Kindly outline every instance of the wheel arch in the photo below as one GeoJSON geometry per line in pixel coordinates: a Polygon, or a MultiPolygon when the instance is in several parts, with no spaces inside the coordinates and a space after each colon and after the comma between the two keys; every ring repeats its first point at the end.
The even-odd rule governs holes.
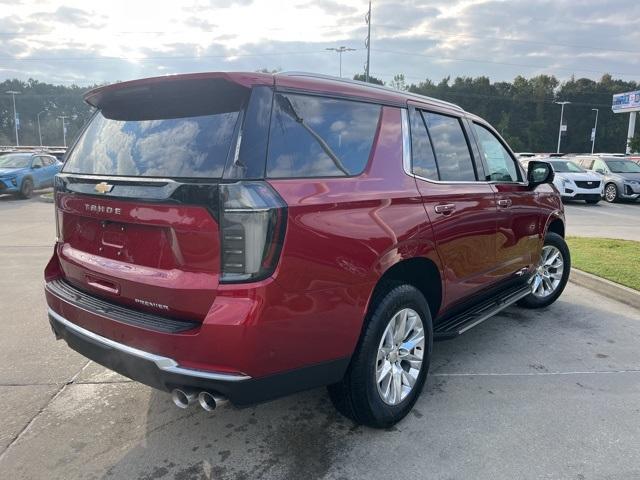
{"type": "Polygon", "coordinates": [[[554,212],[553,214],[549,216],[544,233],[552,232],[557,234],[564,238],[566,233],[564,217],[558,212],[554,212]]]}
{"type": "Polygon", "coordinates": [[[384,290],[390,283],[399,282],[410,284],[419,290],[424,296],[427,301],[432,318],[435,318],[442,304],[444,289],[439,267],[435,261],[427,257],[412,257],[405,258],[388,267],[379,278],[374,287],[368,302],[367,311],[372,307],[372,305],[384,290]]]}

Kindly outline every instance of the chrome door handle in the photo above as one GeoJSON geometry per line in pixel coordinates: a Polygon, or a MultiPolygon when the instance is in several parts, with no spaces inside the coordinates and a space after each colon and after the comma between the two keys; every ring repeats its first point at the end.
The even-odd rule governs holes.
{"type": "Polygon", "coordinates": [[[498,200],[497,201],[497,205],[502,208],[507,208],[511,206],[512,205],[512,201],[509,199],[500,199],[498,200]]]}
{"type": "Polygon", "coordinates": [[[435,206],[434,209],[437,214],[442,214],[447,215],[451,213],[456,209],[455,204],[440,204],[435,206]]]}

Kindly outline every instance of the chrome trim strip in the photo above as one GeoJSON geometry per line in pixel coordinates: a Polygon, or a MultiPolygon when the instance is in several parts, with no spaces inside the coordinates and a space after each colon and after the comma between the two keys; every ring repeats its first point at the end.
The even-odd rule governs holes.
{"type": "Polygon", "coordinates": [[[403,163],[403,168],[406,174],[413,177],[412,171],[411,164],[411,137],[409,128],[408,111],[405,107],[401,111],[402,144],[403,149],[402,153],[403,163]]]}
{"type": "Polygon", "coordinates": [[[56,176],[68,178],[106,181],[104,180],[120,181],[136,183],[171,183],[176,184],[175,180],[169,178],[155,177],[142,177],[140,176],[136,177],[128,176],[106,175],[80,174],[69,172],[60,172],[56,176]]]}
{"type": "Polygon", "coordinates": [[[55,312],[50,308],[48,308],[48,314],[56,321],[78,334],[103,345],[129,355],[153,362],[160,370],[170,373],[204,379],[231,382],[245,381],[251,379],[251,376],[209,372],[182,367],[173,359],[134,348],[99,335],[75,324],[69,321],[55,312]]]}

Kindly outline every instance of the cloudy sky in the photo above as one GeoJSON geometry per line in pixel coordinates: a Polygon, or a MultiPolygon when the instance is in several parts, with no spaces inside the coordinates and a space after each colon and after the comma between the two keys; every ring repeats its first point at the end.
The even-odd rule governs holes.
{"type": "MultiPolygon", "coordinates": [[[[278,69],[338,74],[338,55],[325,48],[344,45],[356,50],[343,55],[343,76],[362,72],[366,57],[365,45],[367,0],[186,0],[158,1],[126,0],[92,1],[0,0],[0,78],[34,78],[46,82],[85,85],[140,77],[192,71],[278,69]]],[[[404,73],[409,83],[428,78],[438,80],[448,75],[487,75],[493,80],[510,80],[517,75],[554,74],[562,80],[571,76],[599,78],[605,71],[625,80],[640,80],[640,0],[423,0],[373,0],[371,74],[388,81],[397,73],[404,73]]]]}

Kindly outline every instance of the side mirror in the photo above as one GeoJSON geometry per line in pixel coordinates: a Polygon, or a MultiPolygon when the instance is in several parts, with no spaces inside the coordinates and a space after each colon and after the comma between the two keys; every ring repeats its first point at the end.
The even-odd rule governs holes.
{"type": "Polygon", "coordinates": [[[599,168],[594,171],[597,173],[603,175],[605,175],[605,171],[603,169],[599,168]]]}
{"type": "Polygon", "coordinates": [[[34,169],[40,169],[42,166],[39,164],[35,164],[31,167],[34,169]]]}
{"type": "Polygon", "coordinates": [[[547,183],[552,183],[554,178],[554,173],[550,163],[542,161],[532,161],[528,163],[527,177],[529,188],[533,189],[539,185],[547,183]]]}

